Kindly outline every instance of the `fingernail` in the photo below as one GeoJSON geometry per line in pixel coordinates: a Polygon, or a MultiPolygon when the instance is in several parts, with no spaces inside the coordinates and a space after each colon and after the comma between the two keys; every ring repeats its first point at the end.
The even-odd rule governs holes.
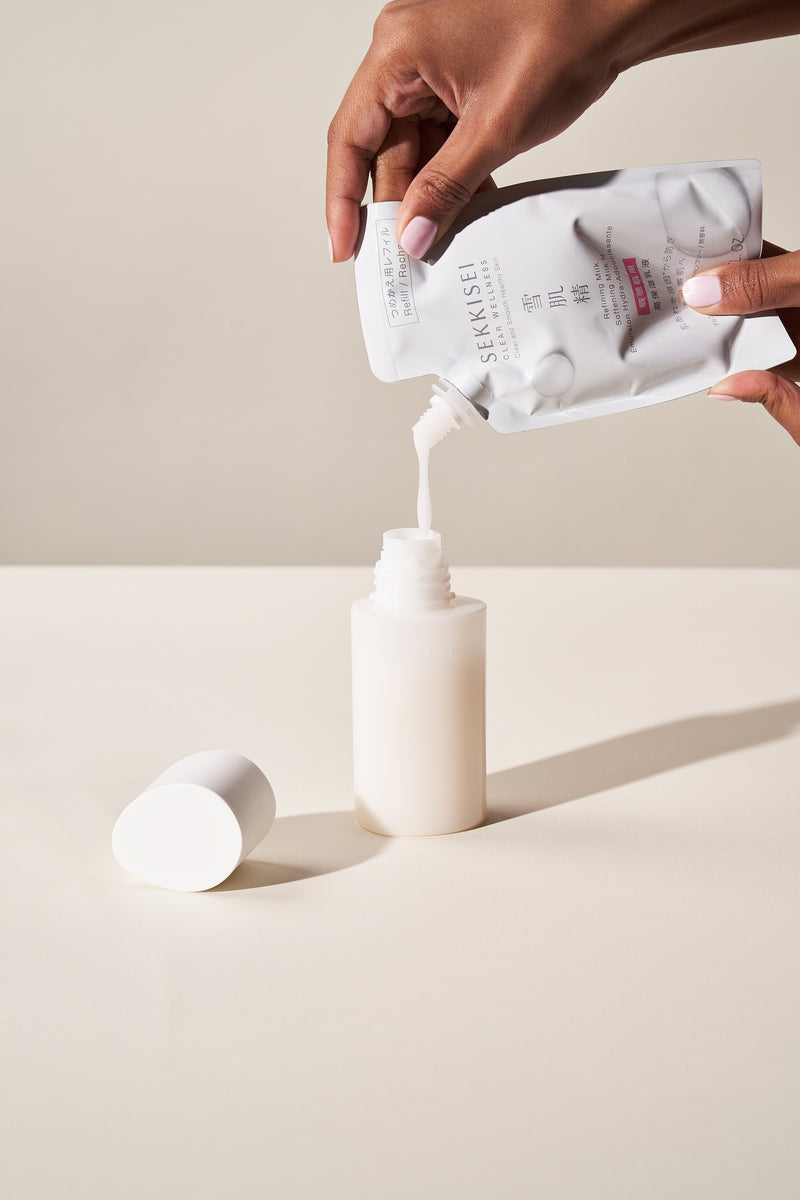
{"type": "Polygon", "coordinates": [[[328,237],[328,250],[331,263],[334,261],[334,254],[332,240],[329,234],[328,237]]]}
{"type": "Polygon", "coordinates": [[[709,398],[713,398],[726,401],[741,401],[740,397],[733,395],[720,393],[709,391],[708,394],[709,398]]]}
{"type": "Polygon", "coordinates": [[[422,216],[416,216],[407,224],[400,241],[401,248],[411,257],[418,259],[422,257],[430,247],[436,236],[438,228],[437,224],[430,219],[422,216]]]}
{"type": "Polygon", "coordinates": [[[708,307],[719,303],[722,298],[722,286],[719,277],[714,275],[698,275],[687,280],[683,285],[683,299],[689,306],[697,308],[708,307]]]}

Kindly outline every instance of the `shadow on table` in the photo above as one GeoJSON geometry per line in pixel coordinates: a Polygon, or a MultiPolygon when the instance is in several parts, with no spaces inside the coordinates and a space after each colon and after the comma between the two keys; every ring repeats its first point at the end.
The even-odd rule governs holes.
{"type": "Polygon", "coordinates": [[[596,794],[690,764],[787,737],[800,725],[800,698],[759,708],[693,717],[637,731],[490,775],[487,782],[488,825],[596,794]]]}
{"type": "Polygon", "coordinates": [[[386,839],[369,834],[356,825],[352,811],[337,811],[276,818],[260,853],[269,854],[269,862],[249,856],[215,891],[245,890],[294,882],[352,867],[380,852],[386,846],[386,839]]]}
{"type": "MultiPolygon", "coordinates": [[[[800,698],[759,708],[689,718],[630,733],[490,775],[487,781],[488,825],[593,795],[689,764],[787,737],[800,725],[800,698]]],[[[270,861],[249,857],[215,891],[247,890],[294,882],[352,867],[381,852],[391,841],[367,833],[356,825],[351,810],[277,818],[261,852],[270,854],[270,861]]]]}

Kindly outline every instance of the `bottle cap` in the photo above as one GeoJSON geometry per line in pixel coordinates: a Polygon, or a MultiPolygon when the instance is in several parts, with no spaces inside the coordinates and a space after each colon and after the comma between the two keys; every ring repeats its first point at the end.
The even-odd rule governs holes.
{"type": "Polygon", "coordinates": [[[244,756],[229,751],[204,751],[182,758],[161,774],[121,812],[112,834],[112,850],[119,864],[127,871],[152,884],[180,891],[202,891],[222,883],[266,835],[275,817],[275,798],[271,785],[259,768],[244,756]]]}

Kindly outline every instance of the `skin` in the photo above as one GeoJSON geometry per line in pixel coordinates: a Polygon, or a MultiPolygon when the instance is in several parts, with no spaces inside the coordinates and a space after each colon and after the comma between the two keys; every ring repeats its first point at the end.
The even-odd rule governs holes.
{"type": "MultiPolygon", "coordinates": [[[[800,250],[790,253],[765,241],[761,259],[714,269],[701,275],[718,277],[722,286],[722,302],[711,306],[697,307],[696,311],[712,315],[743,315],[776,309],[796,347],[800,346],[800,250]]],[[[794,358],[774,371],[745,371],[726,378],[711,388],[709,394],[724,399],[762,404],[765,409],[790,435],[800,446],[800,390],[794,381],[800,378],[800,354],[796,354],[794,358]]]]}
{"type": "MultiPolygon", "coordinates": [[[[475,192],[492,186],[491,173],[500,165],[559,134],[611,87],[621,72],[646,60],[677,53],[800,33],[800,0],[618,0],[610,5],[591,0],[508,0],[493,6],[482,0],[393,0],[378,15],[371,44],[342,101],[329,130],[326,213],[333,262],[345,261],[353,255],[359,230],[359,210],[371,176],[375,200],[402,200],[397,229],[400,241],[413,218],[422,217],[434,244],[475,192]]],[[[791,255],[776,248],[762,261],[715,269],[723,285],[723,302],[697,311],[719,314],[744,314],[777,307],[797,345],[800,298],[800,252],[791,255]]],[[[800,444],[800,390],[790,381],[798,375],[798,357],[775,372],[743,372],[718,383],[711,393],[761,403],[800,444]]]]}

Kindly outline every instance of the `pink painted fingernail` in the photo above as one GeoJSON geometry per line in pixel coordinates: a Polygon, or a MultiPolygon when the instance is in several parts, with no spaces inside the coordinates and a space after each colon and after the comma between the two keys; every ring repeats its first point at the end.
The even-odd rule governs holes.
{"type": "Polygon", "coordinates": [[[739,401],[741,398],[737,396],[710,391],[707,393],[709,397],[726,401],[739,401]]]}
{"type": "Polygon", "coordinates": [[[436,236],[438,228],[437,224],[430,219],[422,216],[416,216],[407,224],[400,241],[401,248],[411,257],[418,259],[422,257],[430,247],[436,236]]]}
{"type": "Polygon", "coordinates": [[[683,285],[683,296],[685,303],[694,308],[703,308],[718,304],[722,298],[722,286],[719,277],[714,275],[698,275],[687,280],[683,285]]]}
{"type": "Polygon", "coordinates": [[[332,240],[329,233],[328,236],[328,250],[331,263],[334,261],[334,254],[332,240]]]}

